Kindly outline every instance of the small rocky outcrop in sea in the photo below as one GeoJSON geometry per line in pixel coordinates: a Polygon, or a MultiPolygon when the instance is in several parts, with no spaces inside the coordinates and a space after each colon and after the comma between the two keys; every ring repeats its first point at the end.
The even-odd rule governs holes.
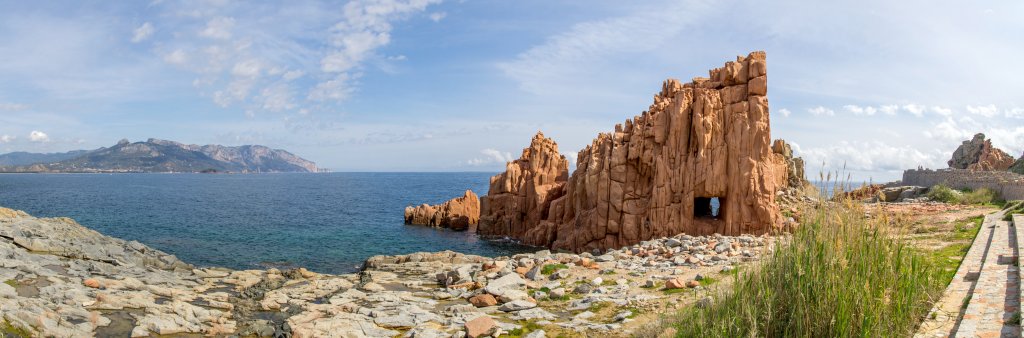
{"type": "Polygon", "coordinates": [[[1005,152],[992,146],[991,140],[985,138],[984,133],[978,133],[970,140],[964,141],[954,152],[951,159],[947,163],[950,168],[989,171],[1004,171],[1009,169],[1014,163],[1014,158],[1005,152]]]}
{"type": "Polygon", "coordinates": [[[455,230],[466,230],[476,226],[478,224],[480,215],[480,200],[478,196],[470,190],[466,190],[462,197],[455,198],[438,205],[431,205],[423,204],[419,206],[410,206],[405,208],[405,224],[427,225],[431,226],[449,228],[455,230]]]}
{"type": "Polygon", "coordinates": [[[538,133],[519,160],[508,163],[506,172],[492,178],[489,192],[482,200],[481,223],[477,229],[481,235],[514,237],[528,244],[578,252],[619,247],[649,239],[684,233],[695,235],[718,233],[732,235],[747,233],[759,234],[781,229],[783,222],[776,200],[776,193],[790,185],[789,173],[800,176],[794,161],[788,162],[783,148],[773,152],[770,136],[765,52],[754,52],[710,71],[710,78],[695,78],[687,84],[673,79],[664,82],[652,105],[642,114],[615,126],[613,133],[600,133],[589,146],[579,152],[575,171],[569,177],[565,160],[558,152],[555,142],[538,133]],[[712,204],[716,198],[721,206],[716,215],[712,204]]]}

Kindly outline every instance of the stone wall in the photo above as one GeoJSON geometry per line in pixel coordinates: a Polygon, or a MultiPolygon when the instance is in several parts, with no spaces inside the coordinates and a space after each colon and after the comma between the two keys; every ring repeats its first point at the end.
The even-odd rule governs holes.
{"type": "Polygon", "coordinates": [[[1011,200],[1019,200],[1024,199],[1024,175],[1003,171],[980,171],[960,169],[943,169],[937,170],[923,169],[904,170],[902,184],[929,187],[939,184],[944,184],[956,189],[974,189],[987,188],[999,192],[1004,199],[1011,200]]]}

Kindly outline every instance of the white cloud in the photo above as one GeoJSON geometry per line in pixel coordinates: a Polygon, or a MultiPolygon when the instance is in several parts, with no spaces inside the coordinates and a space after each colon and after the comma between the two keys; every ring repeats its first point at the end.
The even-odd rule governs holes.
{"type": "Polygon", "coordinates": [[[999,109],[993,104],[990,104],[986,106],[972,106],[970,105],[966,106],[966,109],[969,113],[986,117],[991,117],[995,116],[999,113],[999,109]]]}
{"type": "Polygon", "coordinates": [[[883,113],[887,115],[895,115],[898,111],[900,106],[896,105],[883,105],[879,107],[879,110],[883,113]]]}
{"type": "Polygon", "coordinates": [[[438,22],[445,18],[448,14],[445,12],[434,12],[429,15],[430,20],[435,21],[433,22],[438,22]]]}
{"type": "Polygon", "coordinates": [[[949,108],[938,106],[934,106],[930,108],[932,112],[943,116],[948,116],[952,115],[952,110],[949,108]]]}
{"type": "Polygon", "coordinates": [[[16,139],[16,138],[17,137],[5,134],[4,135],[0,135],[0,143],[8,143],[16,139]]]}
{"type": "Polygon", "coordinates": [[[0,102],[0,111],[19,111],[28,109],[29,107],[28,105],[15,103],[4,103],[0,102]]]}
{"type": "Polygon", "coordinates": [[[916,117],[922,117],[924,112],[926,108],[924,106],[913,104],[907,104],[903,106],[904,111],[905,110],[916,117]]]}
{"type": "Polygon", "coordinates": [[[346,74],[339,74],[338,76],[331,80],[317,84],[315,88],[313,88],[309,95],[309,99],[317,101],[341,101],[348,98],[350,94],[354,91],[354,86],[349,83],[353,81],[346,74]]]}
{"type": "Polygon", "coordinates": [[[801,148],[795,145],[794,149],[798,155],[804,158],[810,170],[817,165],[824,163],[827,168],[838,169],[845,168],[854,171],[898,171],[919,166],[932,166],[940,160],[941,155],[937,153],[926,153],[909,146],[894,146],[878,141],[843,141],[836,144],[821,147],[801,148]]]}
{"type": "Polygon", "coordinates": [[[833,116],[836,114],[833,110],[826,108],[822,106],[818,106],[813,108],[808,109],[808,112],[815,116],[833,116]]]}
{"type": "Polygon", "coordinates": [[[287,81],[295,80],[296,79],[301,77],[305,74],[303,71],[299,70],[294,70],[283,73],[282,78],[283,79],[287,81]]]}
{"type": "Polygon", "coordinates": [[[1011,109],[1007,109],[1005,112],[1005,116],[1009,118],[1024,118],[1024,108],[1013,108],[1011,109]]]}
{"type": "Polygon", "coordinates": [[[150,22],[146,22],[140,26],[133,31],[133,36],[130,42],[137,43],[141,42],[147,39],[153,34],[155,30],[153,26],[150,22]]]}
{"type": "Polygon", "coordinates": [[[486,156],[482,158],[475,158],[467,161],[467,164],[474,166],[484,165],[489,164],[504,164],[512,161],[515,159],[510,152],[502,152],[492,148],[488,148],[480,151],[481,155],[482,154],[486,156]]]}
{"type": "Polygon", "coordinates": [[[866,115],[871,116],[875,114],[877,110],[871,106],[862,107],[855,105],[845,105],[843,108],[848,112],[850,112],[856,115],[866,115]]]}
{"type": "Polygon", "coordinates": [[[230,39],[232,36],[232,30],[235,25],[235,19],[230,17],[217,17],[207,22],[206,27],[198,33],[200,36],[213,39],[224,40],[230,39]]]}
{"type": "Polygon", "coordinates": [[[261,91],[260,96],[263,102],[261,107],[265,110],[278,112],[276,111],[290,110],[295,108],[297,106],[291,100],[291,95],[288,91],[288,87],[281,85],[266,88],[261,91]]]}
{"type": "Polygon", "coordinates": [[[40,131],[34,130],[30,132],[29,136],[29,140],[33,142],[46,142],[50,141],[50,140],[49,136],[45,133],[40,131]]]}
{"type": "Polygon", "coordinates": [[[184,65],[187,61],[187,56],[185,52],[181,49],[177,49],[170,53],[164,55],[163,60],[168,63],[176,65],[184,65]]]}
{"type": "Polygon", "coordinates": [[[245,77],[252,78],[260,76],[260,63],[256,60],[250,59],[248,60],[242,61],[235,64],[231,72],[233,76],[240,77],[245,77]]]}
{"type": "Polygon", "coordinates": [[[783,109],[779,109],[779,111],[784,117],[788,117],[790,116],[792,112],[789,110],[785,108],[781,108],[783,109]]]}
{"type": "Polygon", "coordinates": [[[622,16],[601,20],[589,21],[576,24],[566,31],[549,37],[545,42],[519,54],[514,60],[496,64],[500,70],[520,83],[520,87],[528,92],[550,94],[559,89],[575,90],[581,84],[576,81],[588,79],[605,60],[623,55],[649,52],[661,49],[666,43],[700,18],[703,10],[713,7],[699,1],[677,1],[667,4],[659,4],[660,8],[644,7],[622,16]]]}
{"type": "Polygon", "coordinates": [[[373,54],[379,48],[389,44],[391,40],[392,21],[403,19],[412,14],[424,11],[429,5],[440,3],[442,0],[420,0],[379,2],[367,0],[355,0],[345,4],[343,10],[344,20],[335,24],[330,30],[329,44],[332,48],[320,61],[322,72],[335,75],[318,83],[308,97],[313,100],[322,101],[338,101],[348,97],[352,91],[351,80],[360,76],[352,72],[373,54]]]}
{"type": "MultiPolygon", "coordinates": [[[[923,132],[926,137],[934,139],[949,141],[953,142],[968,139],[974,132],[965,128],[962,128],[960,123],[959,123],[950,116],[946,116],[942,121],[936,124],[931,128],[923,132]]],[[[960,121],[964,122],[972,122],[973,120],[968,119],[960,121]]]]}
{"type": "Polygon", "coordinates": [[[166,34],[167,40],[159,41],[154,49],[165,62],[196,75],[192,82],[201,95],[209,98],[222,107],[236,107],[252,116],[262,110],[304,115],[314,112],[337,111],[337,104],[349,98],[355,92],[367,64],[386,69],[385,62],[371,62],[386,57],[378,54],[379,49],[390,44],[394,23],[425,12],[430,6],[442,0],[353,0],[341,6],[330,2],[314,2],[283,6],[272,5],[244,7],[205,3],[172,2],[158,4],[165,12],[151,25],[174,28],[173,34],[166,34]]]}

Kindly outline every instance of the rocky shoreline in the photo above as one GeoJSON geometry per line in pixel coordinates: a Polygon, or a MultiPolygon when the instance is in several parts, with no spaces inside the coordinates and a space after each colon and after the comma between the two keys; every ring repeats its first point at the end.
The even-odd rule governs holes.
{"type": "Polygon", "coordinates": [[[763,236],[678,236],[653,240],[596,255],[541,252],[493,258],[447,252],[369,257],[362,272],[340,275],[320,274],[302,269],[236,270],[194,267],[172,256],[134,241],[126,241],[102,235],[67,218],[37,218],[20,211],[0,208],[0,309],[4,334],[63,337],[96,336],[155,336],[364,337],[472,337],[504,335],[538,337],[547,335],[584,336],[596,332],[611,336],[625,336],[645,321],[654,320],[662,311],[701,301],[713,286],[728,280],[739,265],[756,259],[772,248],[775,238],[763,236]]]}

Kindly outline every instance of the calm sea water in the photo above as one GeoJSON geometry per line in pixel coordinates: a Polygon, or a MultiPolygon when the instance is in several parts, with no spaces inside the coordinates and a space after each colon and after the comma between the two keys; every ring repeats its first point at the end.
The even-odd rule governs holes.
{"type": "Polygon", "coordinates": [[[475,234],[403,224],[403,210],[408,205],[424,203],[436,204],[461,195],[469,188],[479,195],[486,194],[490,173],[332,173],[316,174],[206,175],[202,174],[0,174],[0,206],[23,210],[37,216],[65,216],[107,235],[140,242],[175,255],[186,262],[201,266],[221,266],[235,269],[302,266],[323,273],[353,272],[367,258],[373,255],[449,250],[491,256],[504,255],[537,250],[506,242],[481,240],[475,234]]]}

